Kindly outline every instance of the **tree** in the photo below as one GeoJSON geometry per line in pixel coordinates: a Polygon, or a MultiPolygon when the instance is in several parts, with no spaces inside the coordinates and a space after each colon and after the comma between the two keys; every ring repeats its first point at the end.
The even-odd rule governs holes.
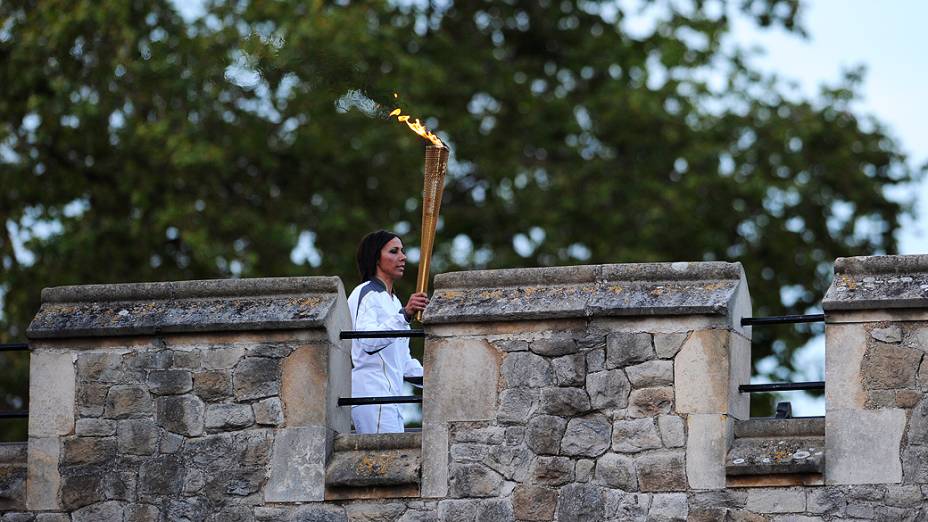
{"type": "MultiPolygon", "coordinates": [[[[422,141],[383,116],[397,104],[439,130],[454,149],[432,273],[469,268],[710,259],[740,260],[748,273],[756,315],[803,312],[817,303],[828,284],[833,257],[893,252],[899,219],[909,208],[886,197],[886,188],[918,178],[882,125],[851,110],[860,76],[857,70],[815,99],[787,99],[781,82],[750,68],[743,51],[724,45],[733,15],[800,33],[797,0],[643,2],[655,23],[653,29],[632,35],[626,25],[634,15],[611,2],[264,2],[206,3],[202,16],[186,22],[170,2],[36,2],[15,0],[0,4],[0,199],[3,314],[0,341],[21,340],[44,287],[67,284],[200,278],[335,274],[352,286],[354,242],[372,228],[393,228],[417,245],[422,141]]],[[[777,342],[756,331],[755,360],[774,352],[788,376],[792,350],[811,334],[801,327],[782,334],[777,342]]],[[[23,365],[3,371],[10,397],[22,396],[23,365]]]]}

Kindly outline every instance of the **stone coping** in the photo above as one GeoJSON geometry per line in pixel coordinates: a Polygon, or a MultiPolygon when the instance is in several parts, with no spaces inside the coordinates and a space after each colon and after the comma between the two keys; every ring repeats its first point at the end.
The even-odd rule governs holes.
{"type": "Polygon", "coordinates": [[[835,263],[835,277],[824,298],[822,304],[824,311],[840,311],[897,308],[928,308],[928,255],[893,255],[889,256],[877,256],[838,258],[835,263]]]}
{"type": "Polygon", "coordinates": [[[471,271],[436,275],[434,294],[424,316],[424,323],[431,324],[462,322],[614,316],[728,315],[745,277],[740,263],[714,262],[646,263],[471,271]]]}
{"type": "Polygon", "coordinates": [[[284,278],[265,278],[70,286],[50,288],[42,290],[42,305],[26,332],[29,339],[140,335],[172,333],[294,329],[322,327],[336,301],[345,297],[340,279],[336,277],[288,277],[284,278]]]}

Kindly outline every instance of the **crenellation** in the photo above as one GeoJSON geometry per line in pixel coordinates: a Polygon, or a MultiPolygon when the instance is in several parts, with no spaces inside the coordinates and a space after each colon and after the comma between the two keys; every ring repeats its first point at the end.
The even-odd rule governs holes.
{"type": "MultiPolygon", "coordinates": [[[[334,401],[349,394],[349,345],[337,336],[350,323],[341,285],[335,278],[125,285],[51,291],[36,319],[32,374],[55,386],[34,389],[27,465],[0,462],[0,506],[4,519],[47,520],[386,520],[395,521],[678,520],[801,521],[847,519],[919,519],[928,517],[928,318],[904,277],[921,282],[921,274],[867,275],[869,261],[838,262],[840,299],[826,298],[826,419],[747,423],[748,397],[736,388],[750,379],[750,328],[740,327],[740,317],[750,314],[750,296],[739,264],[691,263],[552,268],[439,275],[434,298],[425,315],[425,385],[421,433],[368,436],[349,435],[348,408],[337,408],[334,401]],[[726,474],[728,452],[747,436],[765,440],[766,435],[821,445],[826,467],[816,478],[798,474],[751,475],[747,481],[726,474]],[[6,505],[4,494],[17,488],[11,465],[25,471],[26,503],[6,505]],[[853,278],[864,290],[859,302],[847,282],[853,278]],[[158,298],[167,294],[178,296],[177,304],[158,298]]],[[[903,266],[921,271],[928,263],[904,261],[903,266]]]]}

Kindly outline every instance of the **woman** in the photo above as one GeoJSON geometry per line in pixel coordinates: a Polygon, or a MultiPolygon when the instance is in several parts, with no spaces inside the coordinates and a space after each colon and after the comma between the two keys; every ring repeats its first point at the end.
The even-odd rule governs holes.
{"type": "MultiPolygon", "coordinates": [[[[412,317],[429,303],[425,293],[412,294],[404,307],[394,293],[394,282],[404,275],[406,257],[401,240],[396,234],[381,230],[364,236],[359,246],[357,256],[358,266],[363,282],[350,293],[348,303],[355,330],[407,330],[412,317]]],[[[352,345],[352,397],[401,395],[403,377],[422,379],[423,371],[421,364],[410,356],[408,338],[354,339],[352,345]]],[[[384,433],[404,431],[404,422],[398,405],[394,404],[352,406],[352,417],[357,433],[384,433]]]]}

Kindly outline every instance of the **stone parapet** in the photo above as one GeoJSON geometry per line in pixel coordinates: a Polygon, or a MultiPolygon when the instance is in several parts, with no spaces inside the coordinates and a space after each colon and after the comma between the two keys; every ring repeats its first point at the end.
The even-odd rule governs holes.
{"type": "MultiPolygon", "coordinates": [[[[749,309],[750,298],[740,263],[708,262],[689,263],[681,262],[490,270],[436,275],[434,295],[424,317],[425,324],[603,317],[627,317],[709,315],[731,318],[749,309]]],[[[727,321],[738,326],[736,321],[727,321]]]]}
{"type": "Polygon", "coordinates": [[[338,278],[323,277],[138,284],[53,288],[43,292],[43,304],[28,332],[32,342],[28,460],[27,507],[36,510],[81,513],[86,519],[133,518],[139,509],[157,519],[205,519],[210,513],[223,511],[219,519],[235,518],[232,512],[265,502],[323,501],[325,494],[325,468],[335,434],[350,431],[350,411],[337,406],[337,398],[350,395],[350,344],[338,340],[340,331],[351,328],[344,291],[338,278]]]}
{"type": "Polygon", "coordinates": [[[338,293],[343,291],[340,280],[334,277],[296,277],[292,278],[273,278],[70,286],[43,289],[42,304],[26,333],[30,339],[57,339],[77,337],[100,337],[202,332],[242,331],[321,328],[336,302],[338,293]]]}
{"type": "Polygon", "coordinates": [[[841,258],[835,262],[835,278],[823,301],[826,318],[826,482],[830,484],[928,484],[928,467],[919,456],[928,454],[928,405],[928,364],[924,363],[928,345],[928,255],[841,258]]]}
{"type": "Polygon", "coordinates": [[[878,311],[889,309],[911,308],[928,309],[928,255],[895,255],[891,256],[879,256],[839,258],[835,261],[834,271],[835,277],[822,302],[823,309],[828,313],[843,311],[863,310],[878,311]]]}

